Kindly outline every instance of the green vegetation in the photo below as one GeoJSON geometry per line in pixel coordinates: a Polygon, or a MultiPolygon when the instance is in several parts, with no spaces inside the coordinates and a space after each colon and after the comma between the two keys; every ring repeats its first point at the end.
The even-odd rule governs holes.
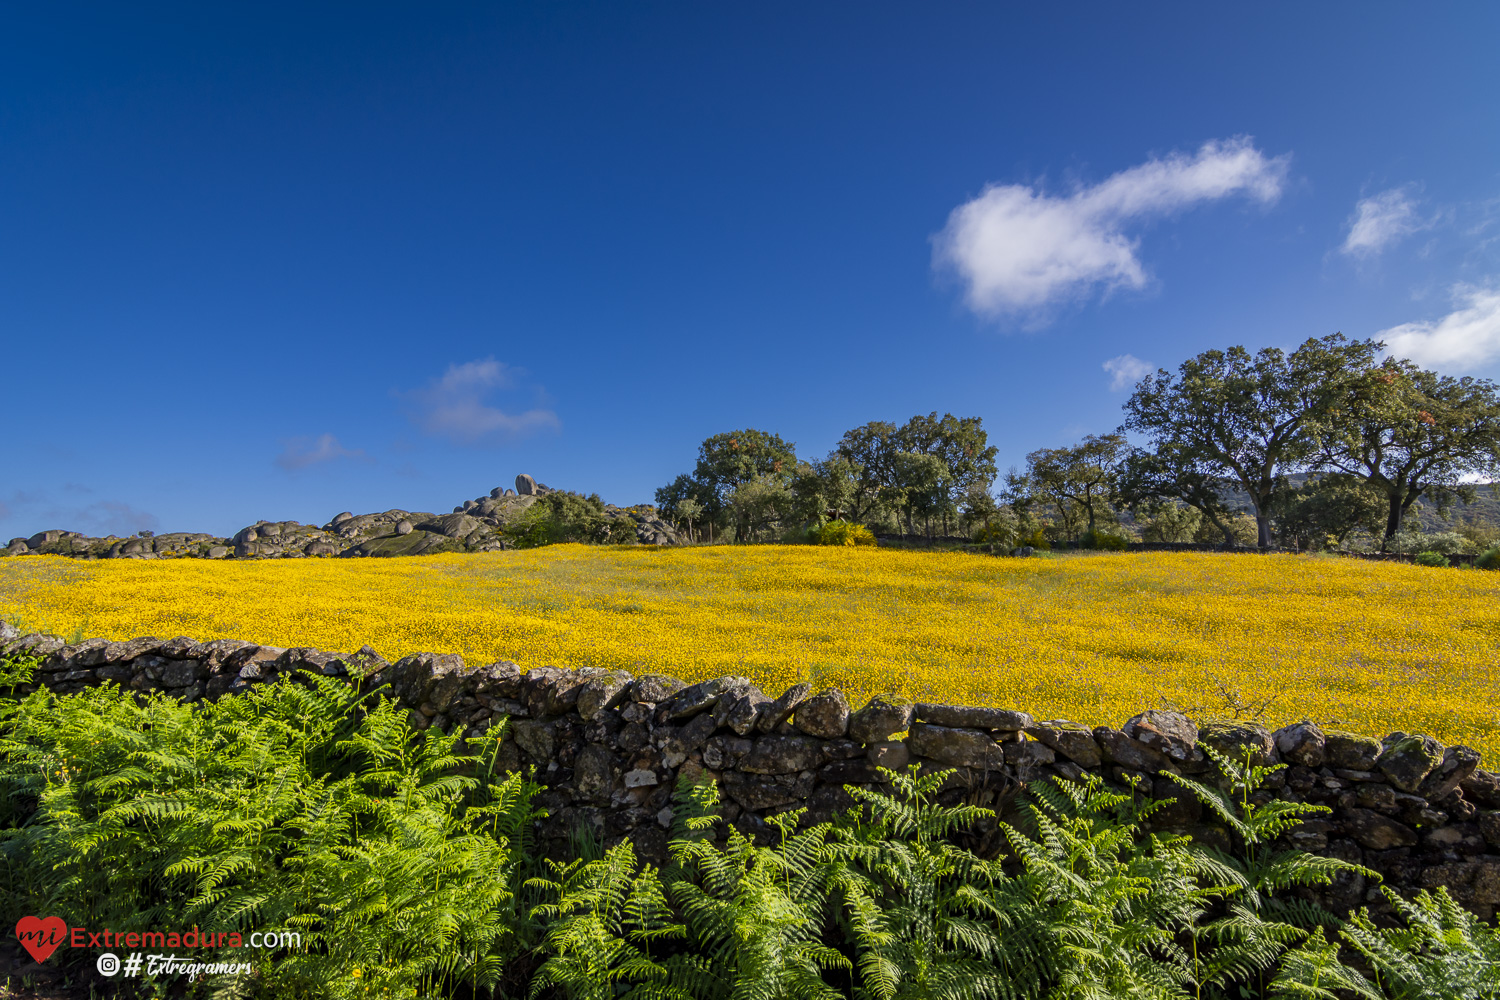
{"type": "Polygon", "coordinates": [[[1500,393],[1490,380],[1439,376],[1402,359],[1380,358],[1382,344],[1335,335],[1308,340],[1289,353],[1276,348],[1211,350],[1142,379],[1125,405],[1125,422],[1116,432],[1086,436],[1079,444],[1032,451],[1022,472],[1012,468],[997,482],[996,453],[978,417],[915,415],[903,425],[874,420],[846,432],[826,459],[799,461],[793,444],[769,432],[747,429],[711,436],[701,444],[696,469],[657,491],[656,499],[666,517],[742,542],[793,538],[833,518],[863,524],[878,533],[951,537],[955,531],[993,549],[1029,543],[1040,530],[1051,544],[1067,541],[1089,547],[1102,533],[1132,541],[1350,550],[1476,552],[1500,543],[1500,393]],[[1423,534],[1424,520],[1446,529],[1423,534]],[[1133,448],[1125,432],[1142,436],[1133,448]]]}
{"type": "MultiPolygon", "coordinates": [[[[0,703],[0,812],[5,920],[38,911],[63,917],[69,925],[129,932],[181,925],[241,930],[283,928],[301,932],[304,948],[277,955],[243,997],[351,997],[534,996],[576,998],[1019,998],[1500,997],[1500,933],[1458,907],[1441,891],[1396,904],[1404,925],[1380,929],[1362,912],[1344,923],[1286,891],[1325,883],[1352,864],[1270,848],[1271,840],[1319,808],[1254,795],[1269,769],[1215,757],[1219,781],[1177,780],[1229,828],[1233,845],[1226,854],[1142,826],[1165,803],[1107,789],[1098,779],[1031,785],[1023,811],[1010,823],[975,805],[937,803],[947,773],[885,772],[884,790],[849,788],[859,807],[832,822],[800,827],[800,811],[773,816],[774,842],[763,846],[720,824],[714,785],[679,788],[669,865],[641,865],[629,842],[564,860],[539,861],[528,842],[537,788],[526,777],[494,774],[495,735],[470,740],[413,730],[389,700],[356,700],[340,682],[312,676],[195,707],[106,687],[59,698],[44,692],[0,703]],[[986,859],[956,844],[954,835],[982,826],[1000,831],[1006,851],[986,859]]],[[[206,980],[188,991],[201,996],[234,985],[206,980]]]]}

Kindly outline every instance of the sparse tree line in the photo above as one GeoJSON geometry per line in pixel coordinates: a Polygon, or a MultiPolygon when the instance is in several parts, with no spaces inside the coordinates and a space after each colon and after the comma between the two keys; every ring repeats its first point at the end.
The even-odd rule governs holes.
{"type": "MultiPolygon", "coordinates": [[[[1405,359],[1381,356],[1383,343],[1334,335],[1309,340],[1289,353],[1276,348],[1211,350],[1141,380],[1124,406],[1125,421],[1112,433],[1088,436],[1076,445],[1031,451],[1023,468],[998,476],[993,447],[979,417],[917,415],[901,425],[876,420],[848,431],[824,459],[799,460],[792,443],[771,432],[749,429],[716,434],[701,443],[696,467],[655,492],[659,508],[696,541],[802,541],[832,520],[894,534],[963,535],[1001,545],[1043,545],[1064,540],[1111,548],[1138,534],[1141,540],[1316,549],[1364,543],[1383,550],[1409,547],[1418,502],[1445,510],[1477,499],[1480,481],[1500,480],[1500,394],[1492,380],[1437,375],[1405,359]]],[[[1489,525],[1433,544],[1450,547],[1494,544],[1499,526],[1489,525]]]]}

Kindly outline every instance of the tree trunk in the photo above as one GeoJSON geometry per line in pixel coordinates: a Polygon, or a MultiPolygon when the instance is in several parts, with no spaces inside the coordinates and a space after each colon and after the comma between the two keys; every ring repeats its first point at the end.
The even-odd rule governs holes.
{"type": "Polygon", "coordinates": [[[1386,551],[1391,538],[1401,530],[1405,509],[1401,501],[1401,496],[1394,494],[1388,494],[1389,508],[1385,535],[1382,540],[1381,551],[1386,551]]]}

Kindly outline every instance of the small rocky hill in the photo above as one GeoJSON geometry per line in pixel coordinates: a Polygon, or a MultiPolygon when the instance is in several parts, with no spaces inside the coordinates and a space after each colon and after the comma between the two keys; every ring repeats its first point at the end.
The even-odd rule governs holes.
{"type": "MultiPolygon", "coordinates": [[[[339,513],[323,526],[305,525],[295,521],[259,521],[226,538],[200,533],[177,532],[126,538],[86,536],[78,532],[56,529],[39,532],[29,538],[12,538],[0,555],[53,554],[85,559],[114,558],[155,559],[165,558],[258,559],[269,558],[402,556],[455,552],[497,552],[512,547],[502,530],[552,489],[525,474],[517,476],[515,489],[495,487],[488,495],[465,501],[446,515],[397,509],[365,514],[339,513]]],[[[677,545],[683,540],[648,504],[625,508],[606,504],[604,514],[612,520],[624,518],[634,522],[635,538],[640,544],[677,545]]]]}

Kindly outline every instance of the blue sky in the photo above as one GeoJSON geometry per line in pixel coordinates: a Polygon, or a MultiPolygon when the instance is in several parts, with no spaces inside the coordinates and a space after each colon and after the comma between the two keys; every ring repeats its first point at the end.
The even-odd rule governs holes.
{"type": "Polygon", "coordinates": [[[1005,468],[1032,450],[1115,428],[1133,377],[1211,347],[1284,345],[1333,332],[1385,336],[1431,367],[1452,374],[1500,376],[1500,5],[1472,4],[1077,5],[905,4],[12,5],[0,23],[0,340],[5,392],[0,540],[54,527],[120,535],[142,529],[230,532],[261,517],[321,523],[340,510],[444,510],[528,471],[543,482],[632,504],[690,466],[704,436],[747,426],[780,432],[806,456],[824,455],[848,427],[935,410],[982,417],[1005,468]]]}

